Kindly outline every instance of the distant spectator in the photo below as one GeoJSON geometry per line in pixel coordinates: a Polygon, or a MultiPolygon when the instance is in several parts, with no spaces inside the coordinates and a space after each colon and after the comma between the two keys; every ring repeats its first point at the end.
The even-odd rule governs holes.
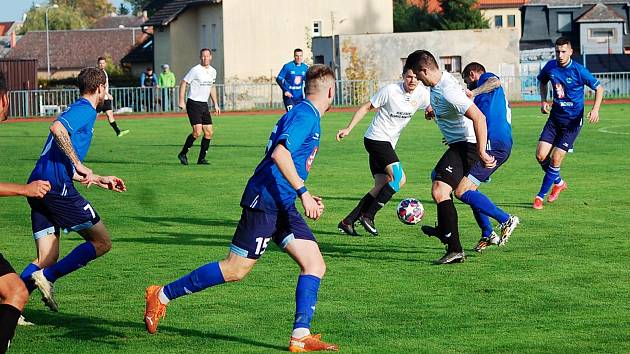
{"type": "Polygon", "coordinates": [[[142,88],[144,88],[143,93],[145,110],[149,111],[155,111],[155,99],[154,94],[155,90],[158,86],[158,83],[152,67],[147,67],[145,71],[141,76],[140,83],[142,88]]]}
{"type": "Polygon", "coordinates": [[[172,104],[173,100],[172,99],[176,82],[175,74],[171,71],[168,64],[162,64],[162,71],[159,76],[158,81],[158,85],[161,89],[163,108],[165,111],[169,111],[173,110],[172,104]]]}
{"type": "Polygon", "coordinates": [[[129,130],[120,130],[117,124],[113,114],[113,97],[109,91],[109,84],[108,77],[107,73],[105,69],[106,65],[106,57],[99,57],[97,60],[97,67],[105,73],[106,81],[105,88],[106,92],[105,97],[103,104],[97,107],[97,112],[104,112],[106,115],[109,123],[112,128],[118,137],[122,137],[131,131],[129,130]]]}

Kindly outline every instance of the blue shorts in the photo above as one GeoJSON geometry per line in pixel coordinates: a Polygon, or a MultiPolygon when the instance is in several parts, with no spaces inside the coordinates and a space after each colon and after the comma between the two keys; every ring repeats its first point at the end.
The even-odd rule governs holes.
{"type": "Polygon", "coordinates": [[[293,205],[286,211],[279,211],[274,213],[270,213],[259,210],[244,207],[242,213],[239,223],[232,239],[231,252],[243,257],[251,259],[259,259],[265,251],[271,238],[280,248],[284,249],[289,243],[295,239],[311,240],[316,242],[314,235],[300,214],[293,205]]]}
{"type": "Polygon", "coordinates": [[[492,150],[486,152],[495,158],[496,163],[495,167],[491,168],[485,168],[483,161],[477,161],[471,168],[467,177],[474,183],[478,186],[483,182],[486,182],[493,173],[503,164],[507,161],[510,155],[510,151],[502,150],[492,150]]]}
{"type": "Polygon", "coordinates": [[[561,125],[549,118],[541,133],[539,140],[551,144],[556,147],[565,151],[572,151],[574,143],[581,129],[582,125],[580,119],[580,124],[572,125],[561,125]]]}
{"type": "Polygon", "coordinates": [[[301,97],[299,98],[295,98],[291,97],[291,98],[288,97],[283,95],[283,101],[285,108],[287,112],[290,110],[295,106],[300,103],[305,99],[301,97]]]}
{"type": "Polygon", "coordinates": [[[59,235],[61,229],[66,232],[73,231],[80,231],[91,227],[100,221],[100,217],[88,201],[76,191],[65,196],[54,194],[46,194],[43,199],[27,198],[29,204],[31,208],[31,216],[33,235],[35,240],[50,234],[54,234],[59,235]]]}

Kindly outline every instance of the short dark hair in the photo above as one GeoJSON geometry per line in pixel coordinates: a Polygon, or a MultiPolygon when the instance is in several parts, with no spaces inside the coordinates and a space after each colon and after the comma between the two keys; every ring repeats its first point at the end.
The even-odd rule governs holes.
{"type": "Polygon", "coordinates": [[[559,37],[555,42],[555,46],[558,46],[567,45],[570,47],[572,47],[572,43],[571,43],[570,39],[569,39],[565,37],[559,37]]]}
{"type": "Polygon", "coordinates": [[[465,67],[462,73],[462,77],[464,77],[464,78],[469,76],[471,72],[485,73],[486,71],[485,67],[481,64],[477,62],[471,62],[465,67]]]}
{"type": "Polygon", "coordinates": [[[90,94],[95,93],[99,86],[100,85],[105,85],[106,81],[105,73],[101,69],[95,68],[90,67],[82,69],[78,76],[78,82],[80,93],[81,95],[86,94],[90,94]]]}
{"type": "Polygon", "coordinates": [[[4,94],[8,89],[6,80],[5,75],[3,71],[0,71],[0,95],[4,94]]]}
{"type": "Polygon", "coordinates": [[[296,50],[295,48],[293,52],[294,54],[294,55],[299,52],[303,52],[304,51],[300,48],[296,48],[296,50]]]}
{"type": "Polygon", "coordinates": [[[323,64],[314,64],[308,68],[306,75],[305,92],[306,94],[315,93],[319,89],[321,84],[328,78],[331,78],[334,82],[335,78],[335,74],[333,70],[328,66],[323,64]]]}
{"type": "Polygon", "coordinates": [[[207,48],[204,48],[200,50],[200,57],[204,51],[208,51],[210,54],[211,56],[212,54],[212,53],[211,49],[207,48]]]}
{"type": "Polygon", "coordinates": [[[97,63],[102,60],[106,61],[106,58],[102,56],[100,56],[99,58],[98,56],[97,63]]]}
{"type": "Polygon", "coordinates": [[[407,57],[404,67],[404,72],[410,69],[417,75],[422,68],[440,69],[435,58],[431,53],[425,50],[416,50],[407,57]]]}
{"type": "Polygon", "coordinates": [[[149,66],[146,68],[146,71],[153,71],[153,67],[149,66]]]}

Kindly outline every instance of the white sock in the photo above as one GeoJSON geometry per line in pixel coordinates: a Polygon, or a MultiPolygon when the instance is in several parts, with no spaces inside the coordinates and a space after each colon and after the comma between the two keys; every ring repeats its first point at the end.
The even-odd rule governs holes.
{"type": "Polygon", "coordinates": [[[292,337],[300,339],[310,334],[310,330],[307,328],[295,328],[292,333],[292,337]]]}
{"type": "Polygon", "coordinates": [[[166,296],[164,292],[164,288],[162,287],[158,295],[159,299],[162,304],[167,305],[170,301],[170,299],[166,296]]]}

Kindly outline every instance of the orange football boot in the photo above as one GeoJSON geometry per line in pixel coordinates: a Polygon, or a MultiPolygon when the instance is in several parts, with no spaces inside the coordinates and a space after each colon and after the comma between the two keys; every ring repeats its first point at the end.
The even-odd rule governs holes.
{"type": "Polygon", "coordinates": [[[321,334],[311,335],[313,334],[300,338],[291,337],[289,348],[289,352],[300,352],[323,351],[338,351],[339,349],[337,345],[321,341],[321,334]]]}
{"type": "Polygon", "coordinates": [[[150,334],[154,334],[157,330],[158,323],[160,319],[164,318],[166,313],[166,305],[162,304],[159,299],[159,293],[162,287],[155,285],[147,287],[145,296],[146,306],[144,316],[144,320],[147,330],[150,334]]]}

